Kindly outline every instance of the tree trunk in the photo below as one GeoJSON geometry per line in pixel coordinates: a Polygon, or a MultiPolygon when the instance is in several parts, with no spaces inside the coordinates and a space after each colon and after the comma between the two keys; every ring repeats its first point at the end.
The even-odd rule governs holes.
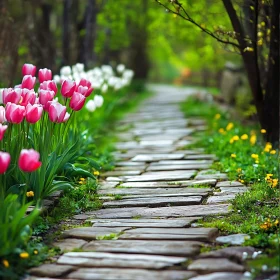
{"type": "Polygon", "coordinates": [[[270,43],[269,64],[267,78],[266,90],[264,95],[263,126],[267,131],[267,140],[273,143],[279,142],[279,121],[280,117],[279,112],[279,98],[280,94],[279,85],[279,77],[280,79],[279,70],[279,58],[279,28],[280,28],[279,24],[280,4],[279,0],[274,0],[273,3],[271,21],[271,36],[270,43]]]}
{"type": "Polygon", "coordinates": [[[72,3],[72,1],[70,0],[64,0],[63,17],[63,65],[69,65],[70,53],[70,47],[69,49],[70,41],[70,11],[72,3]]]}
{"type": "Polygon", "coordinates": [[[84,15],[84,17],[82,25],[82,30],[84,30],[82,38],[82,42],[79,55],[79,62],[80,62],[84,63],[86,67],[93,62],[95,58],[94,55],[94,28],[96,24],[96,20],[98,11],[97,2],[96,0],[88,0],[88,2],[84,15]]]}

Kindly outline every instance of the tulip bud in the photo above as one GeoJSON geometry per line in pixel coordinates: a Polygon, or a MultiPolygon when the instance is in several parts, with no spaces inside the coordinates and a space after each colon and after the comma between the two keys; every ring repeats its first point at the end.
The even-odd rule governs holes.
{"type": "Polygon", "coordinates": [[[94,101],[96,105],[97,108],[98,106],[98,108],[102,106],[104,101],[103,96],[99,95],[95,95],[93,101],[94,99],[94,101]]]}
{"type": "Polygon", "coordinates": [[[87,97],[92,93],[93,89],[91,86],[91,83],[87,80],[83,78],[82,78],[79,83],[77,87],[76,86],[76,91],[80,92],[79,91],[79,87],[81,86],[86,87],[88,88],[87,92],[83,93],[82,94],[86,97],[87,97]]]}
{"type": "Polygon", "coordinates": [[[40,69],[38,74],[39,78],[39,82],[42,83],[45,81],[49,81],[52,80],[52,71],[50,69],[44,68],[45,69],[40,69]]]}
{"type": "Polygon", "coordinates": [[[36,66],[35,66],[32,64],[27,64],[27,63],[23,65],[22,70],[22,74],[23,76],[28,75],[30,75],[34,77],[36,73],[36,66]]]}
{"type": "Polygon", "coordinates": [[[15,104],[10,102],[8,102],[6,108],[6,118],[8,122],[15,123],[17,124],[23,121],[25,114],[25,107],[20,105],[15,104]]]}
{"type": "Polygon", "coordinates": [[[8,168],[8,167],[10,163],[10,154],[5,152],[0,151],[0,174],[1,174],[5,173],[8,168]]]}
{"type": "Polygon", "coordinates": [[[14,89],[10,88],[7,88],[3,90],[3,103],[6,104],[9,102],[13,103],[17,103],[16,104],[20,101],[21,97],[22,90],[18,88],[14,89]]]}
{"type": "Polygon", "coordinates": [[[21,101],[19,102],[21,106],[26,106],[28,104],[32,104],[32,106],[35,102],[36,100],[36,95],[34,91],[34,90],[23,89],[22,92],[21,97],[21,101]]]}
{"type": "Polygon", "coordinates": [[[54,92],[56,95],[57,91],[57,87],[55,81],[51,80],[52,81],[46,81],[42,83],[41,83],[39,88],[45,90],[50,90],[54,92]]]}
{"type": "Polygon", "coordinates": [[[2,106],[0,106],[0,123],[2,123],[6,122],[5,112],[5,108],[2,106]]]}
{"type": "Polygon", "coordinates": [[[41,118],[43,110],[43,107],[41,105],[33,104],[35,105],[27,104],[26,109],[26,121],[30,123],[35,123],[41,118]]]}
{"type": "Polygon", "coordinates": [[[49,112],[49,117],[52,122],[59,123],[63,122],[66,114],[66,106],[64,106],[61,104],[57,102],[54,101],[49,103],[48,114],[49,112]]]}
{"type": "Polygon", "coordinates": [[[76,92],[75,91],[70,101],[70,104],[69,105],[72,110],[77,111],[81,110],[84,105],[86,98],[85,96],[80,93],[76,92]]]}
{"type": "Polygon", "coordinates": [[[31,75],[25,75],[23,78],[21,86],[23,87],[21,88],[25,88],[30,90],[33,89],[36,82],[36,77],[32,77],[31,75]]]}
{"type": "Polygon", "coordinates": [[[62,84],[61,90],[61,94],[65,97],[67,98],[72,97],[72,96],[74,92],[76,87],[76,83],[74,81],[68,80],[64,80],[62,84]]]}
{"type": "Polygon", "coordinates": [[[6,131],[8,127],[9,126],[5,125],[0,124],[0,141],[3,139],[5,131],[6,131]]]}
{"type": "Polygon", "coordinates": [[[20,169],[25,172],[32,172],[36,170],[41,166],[41,162],[39,161],[40,155],[38,152],[32,149],[26,150],[28,149],[23,149],[20,154],[19,160],[18,163],[20,169]]]}
{"type": "Polygon", "coordinates": [[[53,91],[49,90],[44,90],[40,89],[39,92],[39,103],[43,106],[46,111],[47,109],[47,103],[50,101],[52,101],[55,95],[55,93],[53,91]]]}
{"type": "Polygon", "coordinates": [[[88,111],[93,112],[96,110],[96,105],[94,101],[93,100],[89,100],[85,106],[88,111]]]}

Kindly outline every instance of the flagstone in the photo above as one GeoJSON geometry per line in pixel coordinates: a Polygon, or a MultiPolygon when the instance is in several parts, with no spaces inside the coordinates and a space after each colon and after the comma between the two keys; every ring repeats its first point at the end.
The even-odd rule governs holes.
{"type": "Polygon", "coordinates": [[[84,251],[106,252],[123,253],[128,253],[147,254],[156,255],[177,256],[181,256],[188,257],[198,255],[201,247],[204,243],[197,241],[164,241],[164,242],[157,240],[96,240],[90,242],[83,247],[84,251]]]}
{"type": "Polygon", "coordinates": [[[143,166],[143,162],[139,162],[127,161],[119,161],[115,163],[115,166],[143,166]]]}
{"type": "Polygon", "coordinates": [[[242,245],[245,241],[245,240],[250,238],[250,236],[246,234],[231,234],[233,235],[222,236],[218,236],[220,237],[216,238],[216,242],[224,244],[238,245],[242,245]]]}
{"type": "Polygon", "coordinates": [[[31,268],[29,271],[30,274],[38,276],[49,277],[58,277],[70,272],[74,270],[74,268],[72,265],[68,265],[50,264],[43,264],[38,267],[31,268]]]}
{"type": "Polygon", "coordinates": [[[242,279],[246,280],[246,278],[242,278],[243,274],[242,273],[228,272],[214,272],[209,274],[197,276],[193,278],[189,279],[192,280],[242,280],[242,279]]]}
{"type": "Polygon", "coordinates": [[[144,173],[141,175],[137,176],[133,176],[125,178],[124,177],[124,181],[129,182],[140,182],[159,181],[169,181],[174,180],[172,181],[181,180],[187,180],[191,178],[195,174],[195,170],[189,170],[185,171],[179,171],[153,172],[148,172],[144,173]]]}
{"type": "Polygon", "coordinates": [[[136,197],[150,198],[154,197],[183,196],[206,196],[212,190],[209,188],[153,188],[142,190],[144,189],[138,188],[129,188],[125,187],[127,188],[120,188],[102,189],[98,191],[99,196],[100,195],[123,195],[122,199],[126,199],[136,197]]]}
{"type": "Polygon", "coordinates": [[[164,227],[173,228],[183,228],[189,226],[193,222],[201,218],[202,217],[192,217],[188,218],[166,219],[116,219],[110,220],[104,219],[91,220],[91,221],[94,225],[95,226],[100,227],[104,226],[105,227],[124,227],[145,228],[160,228],[164,227]]]}
{"type": "Polygon", "coordinates": [[[243,187],[245,186],[241,183],[237,181],[222,181],[217,183],[217,187],[221,188],[222,187],[242,187],[243,185],[243,187]]]}
{"type": "Polygon", "coordinates": [[[138,228],[134,229],[131,229],[124,232],[118,239],[126,239],[147,240],[191,240],[207,242],[212,241],[218,234],[218,230],[215,228],[138,228]]]}
{"type": "Polygon", "coordinates": [[[214,179],[207,179],[205,180],[197,180],[173,181],[171,180],[167,182],[125,182],[120,184],[121,187],[136,188],[178,188],[191,186],[196,185],[201,185],[214,186],[218,180],[214,179]]]}
{"type": "Polygon", "coordinates": [[[215,155],[209,154],[197,154],[193,155],[186,155],[185,154],[184,159],[189,160],[202,160],[200,159],[207,160],[215,160],[217,159],[215,155]]]}
{"type": "Polygon", "coordinates": [[[98,210],[94,212],[87,213],[95,218],[109,219],[120,218],[131,218],[139,216],[144,218],[149,217],[147,218],[160,217],[183,217],[202,216],[206,216],[210,215],[221,214],[220,215],[229,213],[228,206],[230,205],[226,204],[217,204],[213,205],[209,204],[210,205],[201,205],[179,206],[169,207],[147,208],[146,207],[117,209],[111,208],[98,210]]]}
{"type": "Polygon", "coordinates": [[[228,179],[227,175],[224,173],[217,173],[213,174],[199,174],[194,178],[198,180],[207,179],[211,179],[226,180],[228,179]]]}
{"type": "Polygon", "coordinates": [[[162,171],[179,170],[188,170],[201,169],[205,169],[209,168],[211,164],[201,164],[197,163],[199,164],[194,164],[186,165],[188,164],[176,165],[154,165],[148,167],[147,170],[148,171],[162,171]]]}
{"type": "Polygon", "coordinates": [[[63,232],[63,236],[67,238],[67,237],[81,239],[90,240],[98,238],[100,236],[108,235],[114,233],[114,234],[118,234],[129,228],[130,227],[123,227],[113,228],[107,227],[109,228],[103,227],[82,227],[78,228],[75,228],[67,230],[63,232]]]}
{"type": "Polygon", "coordinates": [[[124,279],[143,280],[143,279],[148,280],[152,280],[156,279],[167,280],[173,279],[174,280],[186,280],[196,275],[192,272],[186,271],[171,270],[163,271],[157,271],[141,269],[124,269],[118,268],[120,269],[112,268],[82,268],[68,275],[67,278],[74,279],[78,279],[85,280],[83,279],[92,280],[115,280],[119,279],[120,280],[124,279]]]}
{"type": "Polygon", "coordinates": [[[57,263],[65,265],[74,265],[80,267],[113,267],[136,268],[145,268],[160,269],[187,261],[187,258],[183,257],[176,257],[155,255],[135,254],[118,254],[114,253],[94,252],[71,252],[65,254],[58,259],[57,263]]]}
{"type": "Polygon", "coordinates": [[[82,239],[68,238],[60,241],[54,242],[52,245],[56,247],[60,248],[61,251],[71,251],[75,249],[79,249],[88,242],[82,239]]]}
{"type": "Polygon", "coordinates": [[[173,160],[177,159],[182,159],[184,156],[184,154],[154,154],[150,155],[140,154],[131,159],[133,160],[131,161],[149,162],[162,160],[167,159],[173,160]]]}
{"type": "Polygon", "coordinates": [[[147,197],[141,198],[127,199],[104,202],[102,206],[106,208],[109,207],[139,207],[143,206],[154,207],[158,207],[172,205],[189,205],[198,204],[202,201],[202,197],[200,196],[185,196],[187,197],[182,196],[178,197],[177,196],[173,197],[147,197]]]}
{"type": "Polygon", "coordinates": [[[142,170],[112,170],[114,171],[110,171],[103,173],[101,173],[102,178],[103,177],[112,176],[127,176],[140,175],[142,172],[142,170]]]}
{"type": "Polygon", "coordinates": [[[215,195],[234,194],[243,193],[249,190],[249,188],[244,186],[243,187],[239,187],[235,186],[237,187],[220,187],[220,192],[215,193],[215,195]]]}
{"type": "Polygon", "coordinates": [[[208,198],[206,203],[209,204],[214,204],[227,202],[234,199],[235,198],[235,194],[223,194],[225,195],[211,196],[208,198]]]}
{"type": "Polygon", "coordinates": [[[203,259],[199,259],[193,262],[188,266],[188,270],[193,270],[199,272],[207,273],[212,272],[241,272],[245,271],[245,268],[241,265],[233,262],[225,258],[207,258],[203,259]]]}

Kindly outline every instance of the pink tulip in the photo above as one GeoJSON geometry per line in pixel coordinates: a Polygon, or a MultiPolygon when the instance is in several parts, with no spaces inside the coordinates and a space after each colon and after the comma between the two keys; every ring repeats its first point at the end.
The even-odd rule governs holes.
{"type": "Polygon", "coordinates": [[[36,73],[36,66],[35,66],[32,64],[27,64],[27,63],[23,65],[22,70],[22,74],[23,76],[28,75],[30,75],[34,77],[36,73]]]}
{"type": "Polygon", "coordinates": [[[50,80],[52,81],[46,81],[40,84],[40,89],[46,90],[50,90],[54,92],[56,95],[57,91],[57,86],[55,82],[56,81],[50,80]]]}
{"type": "Polygon", "coordinates": [[[20,154],[19,160],[18,163],[20,169],[25,172],[32,172],[36,170],[40,167],[42,163],[39,161],[40,155],[38,152],[32,149],[26,150],[28,149],[23,149],[20,154]]]}
{"type": "Polygon", "coordinates": [[[8,102],[6,108],[6,118],[8,122],[15,123],[17,124],[23,121],[25,114],[25,107],[20,105],[15,104],[10,102],[8,102]]]}
{"type": "Polygon", "coordinates": [[[2,106],[0,106],[0,123],[4,123],[6,121],[5,112],[5,108],[2,106]]]}
{"type": "Polygon", "coordinates": [[[70,101],[70,104],[69,105],[72,110],[77,111],[81,110],[84,105],[86,98],[85,96],[80,93],[76,92],[75,91],[70,101]]]}
{"type": "Polygon", "coordinates": [[[21,86],[23,87],[21,88],[25,88],[30,90],[33,89],[36,82],[36,77],[32,77],[31,75],[25,75],[23,78],[21,86]]]}
{"type": "Polygon", "coordinates": [[[50,101],[52,101],[55,95],[55,93],[53,91],[49,90],[44,90],[40,89],[39,92],[39,102],[42,106],[43,104],[44,109],[47,110],[47,103],[50,101]]]}
{"type": "Polygon", "coordinates": [[[13,103],[17,103],[16,104],[20,101],[21,97],[22,90],[18,88],[14,89],[10,88],[7,88],[3,90],[3,103],[6,104],[9,102],[13,103]]]}
{"type": "Polygon", "coordinates": [[[72,96],[74,92],[76,87],[76,83],[74,81],[70,80],[65,80],[62,82],[61,93],[62,95],[67,98],[72,97],[72,96]]]}
{"type": "Polygon", "coordinates": [[[52,71],[50,69],[44,68],[45,69],[40,69],[38,74],[39,78],[39,82],[42,83],[45,81],[53,80],[52,79],[52,71]]]}
{"type": "Polygon", "coordinates": [[[35,123],[41,118],[43,110],[43,107],[41,105],[33,104],[35,105],[27,104],[26,109],[26,121],[33,124],[34,123],[35,123]]]}
{"type": "Polygon", "coordinates": [[[1,174],[5,173],[8,168],[8,167],[10,163],[11,157],[10,159],[10,154],[5,152],[0,151],[0,174],[1,174]]]}
{"type": "Polygon", "coordinates": [[[33,105],[35,103],[36,99],[36,95],[34,91],[34,90],[23,89],[22,91],[20,105],[22,106],[26,106],[27,104],[31,104],[33,105]]]}
{"type": "Polygon", "coordinates": [[[54,101],[52,102],[50,102],[49,109],[48,108],[49,117],[52,122],[59,123],[64,122],[65,117],[67,118],[69,116],[66,116],[66,106],[64,106],[58,102],[54,101]]]}
{"type": "Polygon", "coordinates": [[[8,127],[9,126],[5,125],[0,124],[0,141],[3,139],[5,131],[6,131],[8,127]]]}
{"type": "Polygon", "coordinates": [[[89,89],[85,92],[87,93],[81,93],[86,97],[87,97],[92,93],[93,89],[91,86],[91,83],[87,80],[83,78],[82,78],[77,87],[76,86],[76,91],[80,92],[78,91],[80,90],[78,90],[80,86],[86,87],[89,89]]]}

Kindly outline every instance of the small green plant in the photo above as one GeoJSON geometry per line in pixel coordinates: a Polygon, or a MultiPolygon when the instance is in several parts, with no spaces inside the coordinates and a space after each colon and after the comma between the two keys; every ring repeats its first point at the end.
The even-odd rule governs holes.
{"type": "Polygon", "coordinates": [[[96,236],[96,239],[99,240],[117,240],[120,235],[121,234],[112,233],[110,234],[109,234],[101,236],[96,236]]]}

